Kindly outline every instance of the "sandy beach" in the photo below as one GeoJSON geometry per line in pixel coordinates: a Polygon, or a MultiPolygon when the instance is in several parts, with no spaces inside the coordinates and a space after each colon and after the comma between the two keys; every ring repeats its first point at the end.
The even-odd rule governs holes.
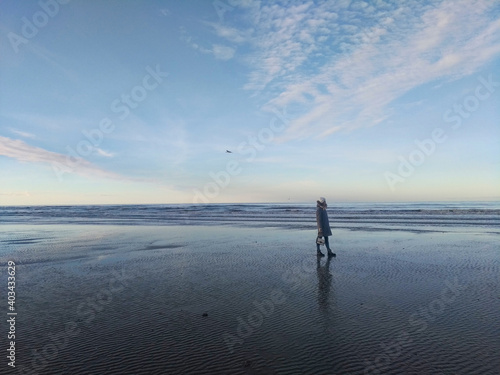
{"type": "MultiPolygon", "coordinates": [[[[31,226],[5,225],[2,235],[2,265],[9,260],[16,262],[16,323],[15,370],[2,363],[2,373],[25,374],[498,374],[500,369],[498,312],[500,308],[498,234],[472,231],[414,233],[406,231],[357,231],[336,229],[331,241],[337,256],[329,261],[315,257],[314,231],[276,228],[248,228],[232,226],[165,226],[47,225],[31,226]]],[[[2,318],[2,347],[8,349],[8,322],[2,318]]],[[[2,266],[1,285],[7,285],[7,268],[2,266]]],[[[2,292],[2,309],[7,312],[7,299],[2,292]]]]}

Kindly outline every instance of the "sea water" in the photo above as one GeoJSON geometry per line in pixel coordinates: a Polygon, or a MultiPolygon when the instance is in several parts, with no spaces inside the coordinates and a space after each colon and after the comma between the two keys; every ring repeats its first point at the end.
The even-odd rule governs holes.
{"type": "MultiPolygon", "coordinates": [[[[315,210],[315,203],[267,203],[265,204],[210,204],[114,205],[44,206],[8,206],[0,207],[0,224],[62,224],[157,225],[233,225],[257,227],[279,227],[295,229],[310,229],[316,227],[315,210]]],[[[331,203],[327,208],[332,228],[344,228],[354,230],[397,230],[426,231],[435,230],[444,231],[469,229],[493,231],[500,234],[500,202],[420,202],[416,203],[331,203]]]]}

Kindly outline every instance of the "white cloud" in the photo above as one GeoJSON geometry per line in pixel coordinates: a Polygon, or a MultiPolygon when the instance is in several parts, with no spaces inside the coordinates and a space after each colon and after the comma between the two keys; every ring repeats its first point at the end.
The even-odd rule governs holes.
{"type": "Polygon", "coordinates": [[[217,35],[233,43],[243,43],[249,39],[249,30],[239,30],[235,28],[225,26],[219,23],[207,23],[207,25],[212,27],[217,35]]]}
{"type": "Polygon", "coordinates": [[[251,69],[245,89],[272,97],[263,108],[294,108],[298,114],[288,129],[284,139],[301,138],[313,135],[327,135],[343,129],[363,127],[379,123],[391,115],[391,102],[413,88],[438,79],[450,80],[472,74],[500,54],[500,20],[493,20],[490,12],[495,3],[487,0],[444,0],[437,2],[386,2],[379,0],[373,6],[361,1],[351,2],[324,2],[316,5],[296,1],[283,5],[262,2],[258,9],[253,7],[245,23],[238,19],[241,30],[232,26],[215,28],[217,35],[233,41],[239,36],[251,46],[253,52],[245,58],[251,69]]]}
{"type": "Polygon", "coordinates": [[[29,145],[23,141],[0,136],[0,155],[15,159],[22,162],[37,163],[48,163],[60,171],[65,171],[69,173],[73,173],[88,177],[101,177],[124,180],[125,178],[115,173],[102,169],[82,158],[71,158],[71,162],[68,162],[68,156],[50,151],[37,147],[29,145]]]}
{"type": "Polygon", "coordinates": [[[33,139],[37,137],[34,134],[27,132],[19,130],[13,128],[9,128],[9,130],[13,133],[17,135],[25,138],[29,138],[33,139]]]}
{"type": "Polygon", "coordinates": [[[107,158],[114,157],[114,154],[110,152],[108,152],[96,147],[94,149],[100,156],[109,157],[107,158]]]}
{"type": "Polygon", "coordinates": [[[216,59],[223,60],[227,60],[232,59],[235,53],[235,49],[226,46],[215,44],[214,43],[212,50],[212,52],[216,59]]]}
{"type": "MultiPolygon", "coordinates": [[[[192,48],[204,54],[209,54],[213,55],[216,59],[221,60],[229,60],[233,58],[237,49],[225,45],[217,44],[213,44],[211,48],[204,47],[204,46],[197,43],[193,37],[188,35],[184,29],[181,29],[182,37],[181,35],[181,40],[188,44],[192,48]]],[[[223,35],[228,36],[227,33],[223,35]]]]}

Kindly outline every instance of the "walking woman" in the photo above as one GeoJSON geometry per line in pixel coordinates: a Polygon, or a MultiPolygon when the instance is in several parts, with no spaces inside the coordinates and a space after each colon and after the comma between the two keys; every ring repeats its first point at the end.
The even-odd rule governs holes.
{"type": "Polygon", "coordinates": [[[332,235],[331,228],[330,230],[328,215],[326,210],[327,206],[326,201],[324,197],[320,197],[317,203],[316,217],[318,229],[318,234],[316,243],[317,247],[317,255],[321,257],[325,255],[320,251],[320,243],[323,242],[318,240],[324,236],[324,243],[327,249],[327,255],[330,257],[337,255],[332,252],[329,246],[329,241],[328,237],[332,235]]]}

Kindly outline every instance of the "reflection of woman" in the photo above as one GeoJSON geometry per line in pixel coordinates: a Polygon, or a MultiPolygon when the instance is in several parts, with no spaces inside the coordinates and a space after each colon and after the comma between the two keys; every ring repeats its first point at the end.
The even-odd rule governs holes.
{"type": "MultiPolygon", "coordinates": [[[[318,238],[325,237],[325,244],[327,248],[328,256],[330,257],[335,255],[331,250],[329,246],[329,242],[328,237],[332,235],[332,233],[329,224],[328,215],[326,210],[327,206],[326,201],[324,197],[320,197],[320,198],[317,202],[316,218],[317,222],[318,230],[318,238]]],[[[320,250],[320,246],[317,242],[317,256],[325,256],[320,250]]]]}
{"type": "Polygon", "coordinates": [[[325,311],[328,310],[329,301],[331,285],[332,281],[332,275],[330,272],[330,262],[331,258],[329,257],[326,261],[325,265],[323,266],[320,265],[320,258],[317,258],[317,265],[318,287],[318,302],[320,309],[325,311]]]}

